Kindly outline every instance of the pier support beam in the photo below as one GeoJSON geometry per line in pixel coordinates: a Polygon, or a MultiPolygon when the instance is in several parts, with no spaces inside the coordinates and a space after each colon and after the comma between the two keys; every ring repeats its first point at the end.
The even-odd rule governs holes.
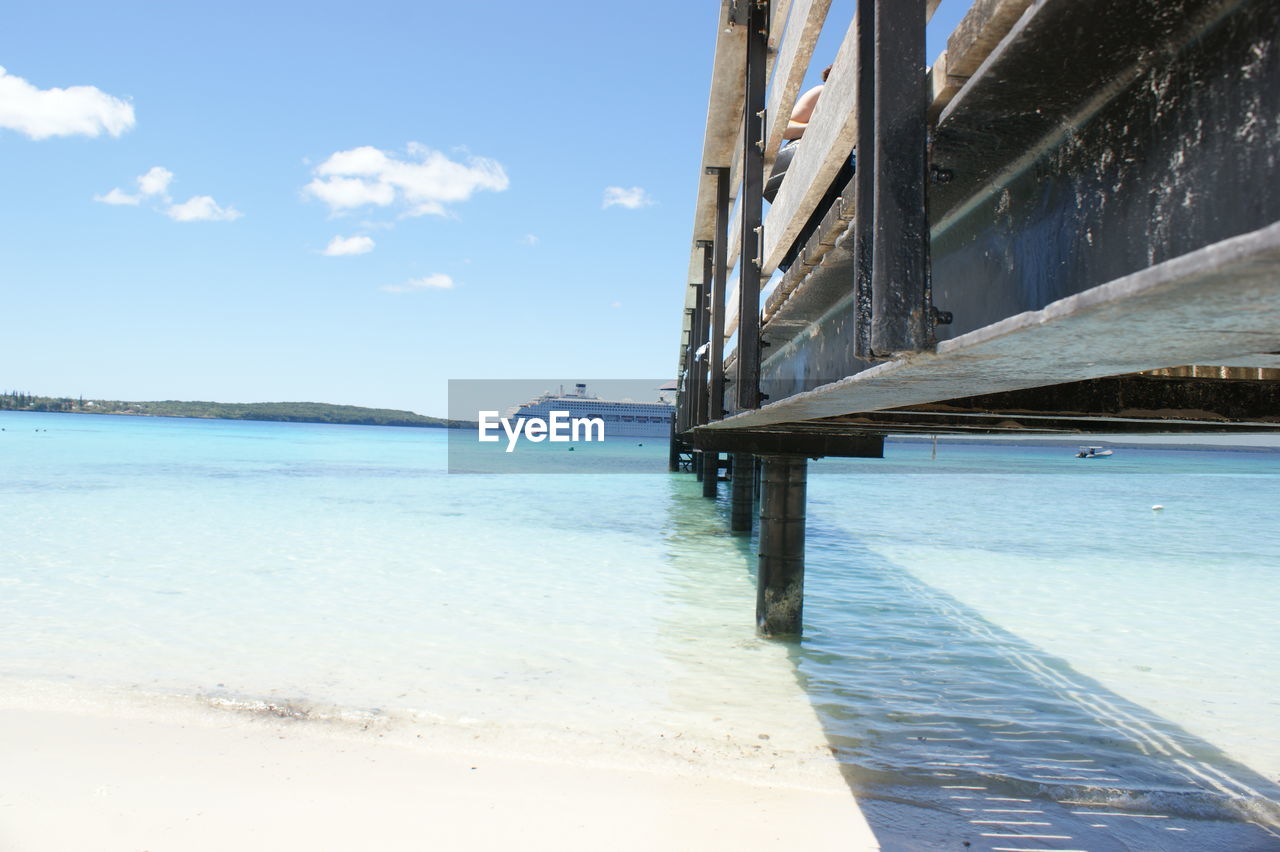
{"type": "Polygon", "coordinates": [[[713,275],[710,309],[711,322],[709,359],[710,363],[708,422],[721,420],[726,414],[725,397],[724,346],[726,315],[727,273],[727,251],[729,212],[729,167],[714,167],[706,170],[716,175],[717,184],[716,199],[716,228],[714,240],[713,275]]]}
{"type": "Polygon", "coordinates": [[[925,0],[876,0],[874,14],[874,127],[873,240],[871,264],[871,310],[870,347],[879,358],[934,348],[933,320],[930,314],[929,263],[930,244],[927,199],[928,104],[925,68],[925,0]]]}
{"type": "Polygon", "coordinates": [[[731,522],[731,531],[736,532],[750,532],[753,526],[754,506],[755,457],[748,453],[734,453],[732,459],[731,522]]]}
{"type": "Polygon", "coordinates": [[[702,493],[704,497],[715,499],[717,495],[717,490],[719,478],[720,458],[718,453],[703,452],[703,460],[702,493]]]}
{"type": "Polygon", "coordinates": [[[762,284],[762,194],[764,182],[764,153],[766,93],[767,84],[769,0],[756,0],[747,4],[748,16],[742,170],[742,189],[739,201],[742,227],[740,244],[737,367],[735,391],[737,407],[743,410],[759,408],[762,400],[760,385],[761,353],[760,340],[760,292],[762,284]]]}
{"type": "Polygon", "coordinates": [[[762,456],[762,463],[757,604],[757,627],[763,636],[797,636],[801,634],[804,587],[805,516],[807,481],[807,458],[799,456],[762,456]]]}

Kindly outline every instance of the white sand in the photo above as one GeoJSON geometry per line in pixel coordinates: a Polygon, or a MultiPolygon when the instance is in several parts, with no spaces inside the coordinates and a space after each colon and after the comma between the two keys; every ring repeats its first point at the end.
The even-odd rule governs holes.
{"type": "Polygon", "coordinates": [[[873,850],[877,846],[852,796],[834,771],[821,789],[748,784],[691,772],[676,774],[517,758],[460,750],[457,745],[430,747],[348,732],[320,723],[213,713],[177,719],[72,707],[52,710],[0,708],[0,851],[78,850],[148,852],[216,850],[580,850],[873,850]]]}

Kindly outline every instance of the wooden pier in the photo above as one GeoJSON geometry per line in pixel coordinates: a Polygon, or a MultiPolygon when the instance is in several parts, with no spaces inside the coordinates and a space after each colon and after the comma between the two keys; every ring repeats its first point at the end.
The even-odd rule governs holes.
{"type": "Polygon", "coordinates": [[[731,527],[749,532],[759,491],[760,549],[758,624],[765,635],[798,635],[802,625],[805,467],[808,458],[881,456],[888,434],[1082,434],[1280,431],[1280,15],[1270,0],[975,0],[937,57],[925,57],[925,28],[940,0],[863,0],[851,20],[828,20],[830,0],[722,0],[720,7],[679,352],[676,443],[699,455],[705,495],[716,495],[723,454],[732,455],[731,527]],[[765,210],[761,192],[809,66],[821,31],[834,27],[844,33],[832,70],[774,202],[765,210]],[[857,171],[842,187],[834,185],[854,150],[857,171]]]}

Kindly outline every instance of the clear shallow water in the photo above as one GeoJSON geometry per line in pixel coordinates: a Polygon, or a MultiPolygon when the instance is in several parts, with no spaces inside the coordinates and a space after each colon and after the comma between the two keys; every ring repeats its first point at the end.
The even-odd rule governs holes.
{"type": "MultiPolygon", "coordinates": [[[[966,446],[891,445],[886,461],[815,463],[811,477],[806,638],[799,644],[761,642],[753,636],[753,542],[726,534],[725,507],[702,499],[691,476],[665,474],[665,446],[651,445],[654,475],[447,476],[445,433],[433,430],[1,413],[0,428],[0,686],[17,695],[32,684],[65,683],[248,704],[259,701],[500,734],[522,743],[581,744],[628,762],[686,765],[800,783],[819,778],[834,748],[888,849],[1018,848],[1099,849],[1276,849],[1280,840],[1247,820],[1273,821],[1280,756],[1275,737],[1280,612],[1280,455],[1126,449],[1107,461],[1078,462],[1058,448],[966,446]]],[[[644,454],[627,443],[625,469],[644,454]]]]}

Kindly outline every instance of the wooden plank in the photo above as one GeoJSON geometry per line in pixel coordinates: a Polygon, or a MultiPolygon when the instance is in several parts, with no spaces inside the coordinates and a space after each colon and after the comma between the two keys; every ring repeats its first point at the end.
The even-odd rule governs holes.
{"type": "Polygon", "coordinates": [[[930,121],[935,121],[941,112],[960,90],[968,78],[956,76],[950,73],[947,52],[943,51],[931,67],[929,71],[929,101],[930,105],[928,115],[930,121]]]}
{"type": "Polygon", "coordinates": [[[729,290],[729,296],[726,308],[726,312],[725,339],[727,340],[736,332],[738,323],[739,296],[738,289],[736,282],[729,290]]]}
{"type": "MultiPolygon", "coordinates": [[[[805,140],[769,213],[765,228],[765,274],[770,274],[780,261],[834,178],[847,154],[855,146],[856,122],[853,114],[856,104],[854,65],[856,42],[852,21],[838,53],[831,74],[805,135],[805,140]],[[801,175],[799,182],[794,179],[797,174],[801,175]],[[821,156],[812,152],[821,149],[821,156]],[[797,183],[806,184],[802,189],[797,183]]],[[[766,156],[771,164],[786,123],[776,120],[770,133],[766,156]]],[[[793,105],[804,74],[802,70],[791,94],[780,91],[781,103],[793,105]]],[[[931,19],[942,0],[927,0],[925,22],[931,19]]],[[[771,102],[768,116],[780,116],[783,110],[771,102]]],[[[820,32],[827,13],[824,9],[816,27],[820,32]]],[[[810,60],[814,44],[808,44],[808,51],[810,60]]],[[[780,58],[779,69],[784,67],[780,58]]]]}
{"type": "MultiPolygon", "coordinates": [[[[789,116],[808,68],[817,39],[825,23],[832,0],[797,0],[792,6],[773,72],[766,115],[769,120],[766,147],[766,172],[775,158],[787,123],[779,118],[784,112],[789,116]]],[[[735,206],[729,232],[728,266],[731,270],[736,264],[739,252],[741,210],[735,206]]],[[[732,288],[727,308],[726,339],[736,331],[738,317],[736,288],[732,288]]],[[[741,161],[740,144],[736,150],[731,178],[735,187],[741,161]]],[[[932,17],[942,0],[928,0],[926,7],[926,24],[932,17]]],[[[963,79],[954,80],[948,77],[948,82],[954,82],[954,89],[938,107],[938,112],[963,83],[963,79]]],[[[939,60],[942,64],[941,73],[945,76],[945,50],[939,60]]],[[[768,243],[768,232],[766,228],[766,251],[768,243]]],[[[931,100],[938,100],[936,94],[931,100]]]]}
{"type": "MultiPolygon", "coordinates": [[[[742,211],[740,205],[735,204],[732,210],[728,241],[727,265],[728,269],[733,269],[736,265],[740,253],[741,231],[741,221],[742,211]]],[[[731,181],[733,175],[731,171],[731,181]]]]}
{"type": "Polygon", "coordinates": [[[856,26],[852,21],[834,61],[832,71],[815,108],[801,144],[770,210],[764,227],[763,272],[767,277],[776,268],[823,196],[856,142],[856,26]]]}
{"type": "Polygon", "coordinates": [[[946,50],[948,58],[949,74],[959,77],[970,77],[1005,36],[1034,0],[974,0],[973,5],[949,37],[946,50]]]}
{"type": "MultiPolygon", "coordinates": [[[[770,55],[767,65],[769,75],[773,82],[770,89],[770,101],[766,108],[766,129],[769,133],[773,125],[772,117],[778,114],[778,108],[772,103],[779,76],[784,77],[790,73],[789,67],[795,63],[797,59],[787,57],[790,50],[788,40],[792,31],[792,23],[789,19],[779,48],[779,32],[778,21],[784,20],[780,4],[774,3],[771,7],[770,55]]],[[[729,269],[733,268],[737,262],[741,237],[740,217],[742,212],[735,208],[729,231],[729,243],[727,253],[729,269]]],[[[731,202],[736,200],[740,183],[742,157],[741,130],[739,130],[730,171],[731,202]]],[[[791,6],[789,0],[785,5],[792,9],[794,15],[809,15],[808,9],[813,4],[829,7],[831,0],[799,0],[795,6],[791,6]]],[[[781,136],[778,141],[773,143],[766,142],[766,175],[771,167],[781,136]]],[[[799,73],[802,80],[809,59],[806,55],[799,73]]],[[[793,92],[789,104],[793,105],[796,96],[793,92]]],[[[822,27],[819,20],[818,31],[822,27]]],[[[812,54],[812,44],[808,51],[812,54]]],[[[816,31],[813,36],[816,42],[816,31]]]]}
{"type": "Polygon", "coordinates": [[[701,276],[701,254],[696,241],[714,238],[716,183],[715,177],[705,173],[707,167],[728,165],[732,162],[734,146],[741,132],[741,122],[745,85],[745,27],[730,26],[728,19],[729,0],[721,0],[704,139],[703,151],[698,178],[698,193],[690,245],[690,261],[688,281],[699,281],[701,276]]]}
{"type": "Polygon", "coordinates": [[[709,428],[743,428],[932,403],[961,397],[1031,388],[1190,364],[1227,364],[1261,350],[1280,351],[1280,222],[1228,239],[1054,302],[1041,310],[1025,312],[939,344],[936,353],[922,353],[882,364],[816,389],[722,420],[709,428]]]}
{"type": "Polygon", "coordinates": [[[766,174],[771,167],[782,141],[782,135],[808,69],[817,40],[829,11],[831,0],[796,0],[786,26],[771,82],[766,111],[768,124],[765,148],[766,174]]]}
{"type": "MultiPolygon", "coordinates": [[[[701,254],[696,241],[714,238],[716,186],[715,176],[705,173],[708,166],[722,166],[731,161],[733,149],[741,133],[741,121],[745,84],[745,31],[743,27],[729,25],[729,0],[721,0],[716,23],[717,31],[706,120],[702,158],[699,168],[698,189],[690,247],[690,261],[688,281],[695,282],[701,278],[701,254]]],[[[686,339],[690,331],[690,317],[687,309],[682,316],[682,334],[686,339]]],[[[678,374],[685,368],[686,349],[682,344],[678,361],[678,374]]],[[[690,292],[692,288],[686,287],[685,300],[686,308],[691,307],[693,296],[690,292]]]]}

